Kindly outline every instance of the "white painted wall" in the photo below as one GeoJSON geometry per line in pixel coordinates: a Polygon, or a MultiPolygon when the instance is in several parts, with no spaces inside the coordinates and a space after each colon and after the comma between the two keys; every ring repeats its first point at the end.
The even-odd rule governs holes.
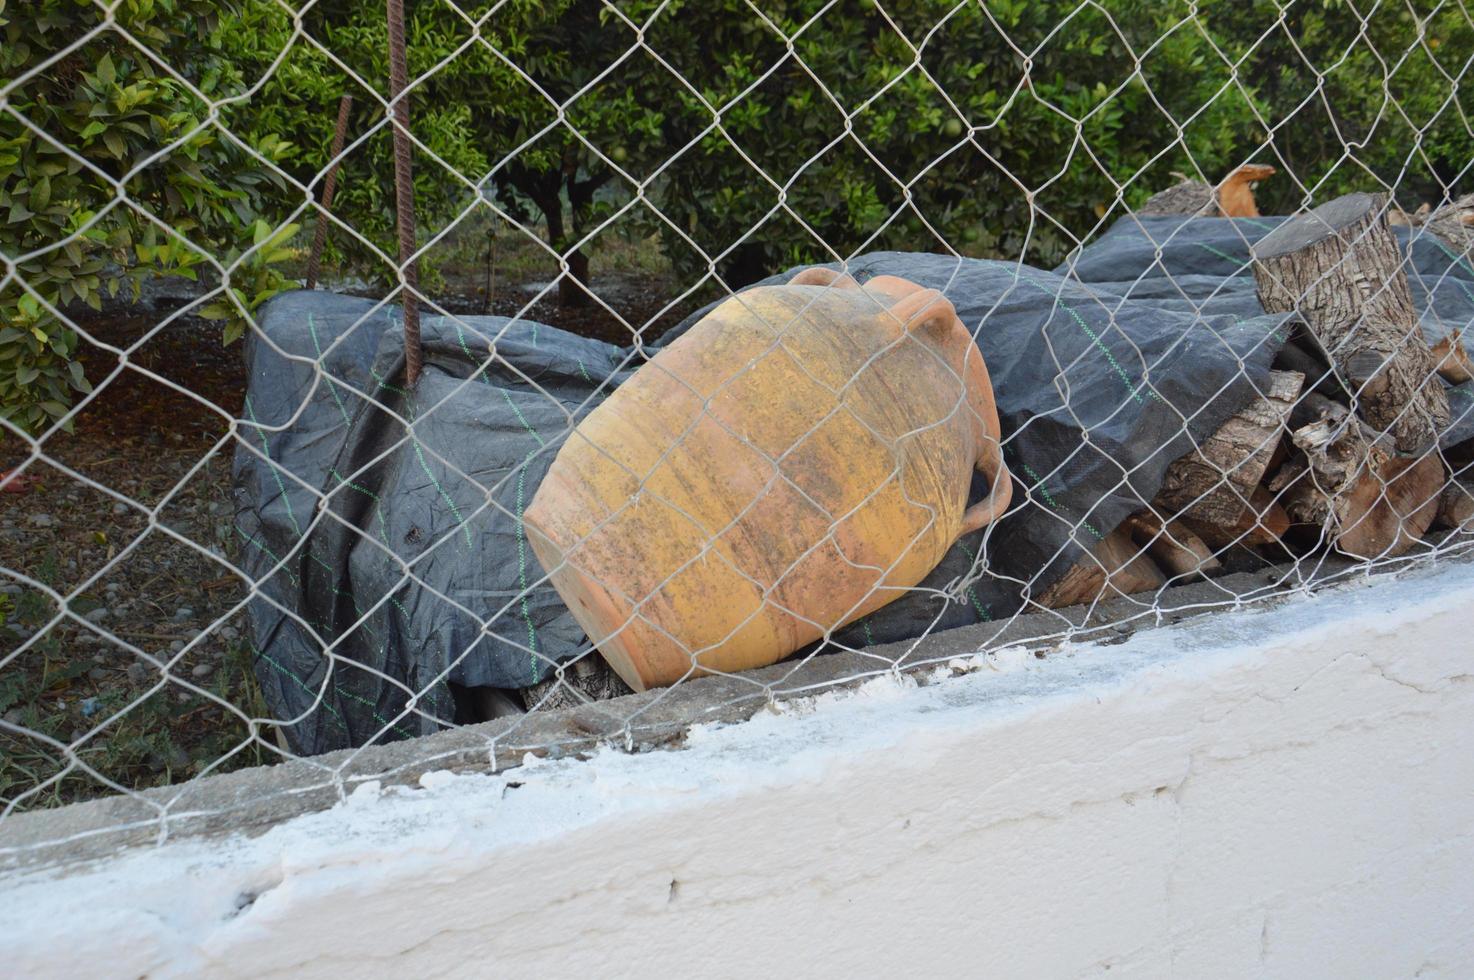
{"type": "Polygon", "coordinates": [[[730,728],[698,731],[683,751],[539,764],[498,777],[430,775],[416,791],[363,788],[343,807],[290,821],[257,838],[169,844],[85,868],[10,881],[0,902],[0,942],[10,976],[187,976],[268,977],[920,975],[1019,977],[1474,977],[1474,569],[1461,567],[1323,596],[1270,612],[1226,615],[1104,647],[1075,647],[1046,657],[1006,650],[974,672],[922,686],[887,679],[730,728]]]}

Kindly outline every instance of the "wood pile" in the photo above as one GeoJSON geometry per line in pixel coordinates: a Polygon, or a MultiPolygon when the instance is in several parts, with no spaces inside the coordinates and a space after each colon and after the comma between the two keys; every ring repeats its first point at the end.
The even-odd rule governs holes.
{"type": "MultiPolygon", "coordinates": [[[[1253,268],[1258,296],[1266,312],[1291,314],[1292,336],[1277,356],[1260,396],[1168,469],[1158,496],[1107,536],[1036,602],[1053,608],[1149,590],[1329,547],[1362,560],[1381,560],[1404,554],[1435,528],[1474,536],[1474,470],[1450,466],[1436,439],[1450,421],[1446,386],[1474,379],[1474,368],[1458,335],[1430,349],[1420,326],[1391,222],[1412,218],[1389,208],[1381,195],[1350,194],[1286,222],[1254,245],[1253,268]]],[[[1179,188],[1180,213],[1210,214],[1200,188],[1179,188]]],[[[1474,196],[1437,220],[1474,231],[1474,196]]],[[[1227,181],[1212,191],[1212,202],[1222,201],[1227,181]]]]}
{"type": "Polygon", "coordinates": [[[1259,164],[1246,164],[1237,168],[1216,186],[1177,174],[1179,183],[1156,194],[1136,210],[1139,215],[1194,215],[1218,217],[1260,217],[1253,193],[1253,186],[1277,173],[1275,167],[1259,164]]]}

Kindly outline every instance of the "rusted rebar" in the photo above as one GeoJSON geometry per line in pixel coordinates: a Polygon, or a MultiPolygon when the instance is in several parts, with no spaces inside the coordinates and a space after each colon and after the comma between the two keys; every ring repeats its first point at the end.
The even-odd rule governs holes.
{"type": "Polygon", "coordinates": [[[403,94],[407,84],[407,67],[403,0],[387,0],[387,13],[390,56],[390,105],[393,134],[396,210],[407,384],[412,387],[420,376],[422,360],[417,292],[418,288],[417,262],[413,261],[415,249],[415,224],[408,100],[403,94]]]}
{"type": "Polygon", "coordinates": [[[352,102],[352,95],[341,96],[330,155],[330,159],[320,199],[320,210],[317,220],[307,269],[306,288],[310,290],[316,288],[320,272],[321,256],[327,240],[328,218],[332,205],[341,155],[345,144],[348,120],[352,102]]]}

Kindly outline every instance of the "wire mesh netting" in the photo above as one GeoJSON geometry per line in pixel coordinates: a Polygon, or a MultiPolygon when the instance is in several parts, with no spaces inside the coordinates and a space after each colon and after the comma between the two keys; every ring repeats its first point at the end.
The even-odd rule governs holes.
{"type": "Polygon", "coordinates": [[[376,773],[375,746],[449,732],[497,767],[522,754],[650,745],[718,710],[931,664],[1029,639],[1041,648],[1465,553],[1474,539],[1474,377],[1463,330],[1474,320],[1474,196],[1463,193],[1474,157],[1467,85],[1474,21],[1464,3],[800,2],[420,3],[249,3],[233,8],[1,3],[0,170],[9,231],[0,234],[0,639],[0,826],[24,811],[121,793],[158,829],[202,813],[185,791],[212,774],[292,759],[335,794],[376,773]]]}

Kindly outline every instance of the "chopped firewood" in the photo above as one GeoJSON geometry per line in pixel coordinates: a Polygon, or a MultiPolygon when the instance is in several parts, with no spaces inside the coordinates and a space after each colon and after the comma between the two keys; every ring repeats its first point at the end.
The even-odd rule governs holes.
{"type": "Polygon", "coordinates": [[[1267,312],[1297,312],[1322,349],[1330,353],[1341,376],[1353,386],[1361,415],[1376,428],[1391,433],[1400,451],[1418,454],[1434,443],[1450,416],[1445,387],[1434,379],[1436,362],[1420,328],[1408,285],[1402,249],[1386,224],[1382,196],[1360,193],[1343,196],[1279,226],[1254,246],[1254,271],[1260,303],[1267,312]]]}
{"type": "Polygon", "coordinates": [[[1095,545],[1091,553],[1071,568],[1036,601],[1045,608],[1060,608],[1158,589],[1167,581],[1160,570],[1132,540],[1129,529],[1124,525],[1107,535],[1095,545]]]}
{"type": "Polygon", "coordinates": [[[1137,209],[1136,214],[1147,216],[1185,215],[1194,216],[1217,216],[1217,206],[1214,188],[1206,182],[1188,178],[1181,174],[1174,174],[1180,181],[1176,184],[1156,193],[1137,209]]]}
{"type": "Polygon", "coordinates": [[[1274,166],[1255,164],[1244,164],[1234,171],[1217,187],[1217,198],[1219,210],[1223,217],[1238,218],[1260,217],[1260,213],[1257,208],[1253,192],[1253,184],[1272,176],[1277,172],[1274,166]]]}
{"type": "Polygon", "coordinates": [[[1298,426],[1290,438],[1301,454],[1285,466],[1269,484],[1270,491],[1280,491],[1288,517],[1296,523],[1322,527],[1340,551],[1361,558],[1393,557],[1404,552],[1425,535],[1437,512],[1439,493],[1445,476],[1441,460],[1433,453],[1415,460],[1396,455],[1390,437],[1371,429],[1342,405],[1311,392],[1296,413],[1291,424],[1303,422],[1305,413],[1318,413],[1320,417],[1298,426]]]}
{"type": "Polygon", "coordinates": [[[1474,194],[1468,194],[1426,214],[1422,223],[1425,228],[1440,238],[1457,254],[1467,254],[1474,246],[1474,194]]]}
{"type": "Polygon", "coordinates": [[[1161,516],[1148,510],[1129,517],[1126,524],[1135,543],[1146,548],[1149,554],[1174,580],[1191,581],[1203,577],[1221,567],[1221,563],[1207,544],[1180,521],[1163,521],[1161,516]]]}
{"type": "Polygon", "coordinates": [[[1255,487],[1248,498],[1248,505],[1232,524],[1213,523],[1186,517],[1182,522],[1217,552],[1233,546],[1261,547],[1279,544],[1292,524],[1283,507],[1270,492],[1261,487],[1255,487]]]}
{"type": "Polygon", "coordinates": [[[1180,173],[1174,173],[1180,182],[1155,194],[1135,212],[1142,215],[1171,215],[1245,217],[1260,217],[1253,194],[1253,184],[1276,174],[1276,168],[1267,165],[1247,164],[1238,168],[1215,187],[1203,181],[1188,178],[1180,173]]]}
{"type": "Polygon", "coordinates": [[[1298,372],[1271,370],[1264,394],[1223,424],[1197,450],[1175,461],[1168,469],[1153,507],[1159,512],[1229,528],[1239,526],[1255,489],[1259,486],[1286,430],[1286,421],[1302,389],[1304,375],[1298,372]]]}
{"type": "Polygon", "coordinates": [[[1463,331],[1459,330],[1448,335],[1433,345],[1432,352],[1436,362],[1439,375],[1452,384],[1460,384],[1474,379],[1474,363],[1463,344],[1462,335],[1463,331]]]}
{"type": "Polygon", "coordinates": [[[1337,550],[1365,559],[1396,556],[1403,553],[1423,538],[1438,513],[1440,492],[1445,476],[1443,465],[1436,455],[1430,454],[1415,460],[1395,458],[1383,465],[1375,481],[1364,481],[1353,487],[1345,513],[1361,515],[1342,520],[1342,530],[1336,541],[1337,550]]]}
{"type": "Polygon", "coordinates": [[[1434,526],[1447,528],[1466,533],[1474,533],[1474,483],[1455,479],[1446,483],[1439,498],[1438,511],[1434,520],[1434,526]]]}

